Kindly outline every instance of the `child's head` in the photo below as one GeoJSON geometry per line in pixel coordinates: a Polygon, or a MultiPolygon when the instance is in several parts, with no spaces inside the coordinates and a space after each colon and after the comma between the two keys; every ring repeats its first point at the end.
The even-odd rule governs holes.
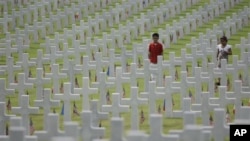
{"type": "Polygon", "coordinates": [[[228,41],[226,36],[222,36],[220,39],[221,44],[224,46],[226,45],[228,41]]]}
{"type": "Polygon", "coordinates": [[[158,33],[154,33],[152,36],[154,42],[158,42],[159,38],[159,34],[158,33]]]}

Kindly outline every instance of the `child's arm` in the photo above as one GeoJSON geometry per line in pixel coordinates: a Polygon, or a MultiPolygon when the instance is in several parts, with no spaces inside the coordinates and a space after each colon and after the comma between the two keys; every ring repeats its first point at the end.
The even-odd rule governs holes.
{"type": "Polygon", "coordinates": [[[218,60],[219,53],[219,49],[217,49],[217,56],[216,54],[217,58],[218,60]]]}
{"type": "Polygon", "coordinates": [[[163,53],[163,46],[161,44],[161,52],[160,54],[162,57],[163,53]]]}
{"type": "Polygon", "coordinates": [[[150,51],[151,53],[150,49],[150,45],[149,44],[148,51],[148,57],[150,60],[150,51]]]}
{"type": "Polygon", "coordinates": [[[229,48],[227,53],[228,55],[232,55],[232,50],[233,49],[229,48]]]}

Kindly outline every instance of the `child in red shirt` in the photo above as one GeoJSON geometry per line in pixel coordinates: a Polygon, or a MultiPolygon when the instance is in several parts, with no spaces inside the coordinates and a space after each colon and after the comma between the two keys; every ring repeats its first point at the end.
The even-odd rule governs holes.
{"type": "MultiPolygon", "coordinates": [[[[158,33],[154,33],[152,36],[153,41],[154,42],[150,43],[148,50],[149,53],[148,54],[150,60],[151,66],[155,67],[153,68],[157,67],[157,58],[158,56],[163,54],[163,48],[162,44],[158,42],[159,38],[159,34],[158,33]]],[[[157,74],[151,74],[151,80],[154,80],[156,75],[157,74]]]]}

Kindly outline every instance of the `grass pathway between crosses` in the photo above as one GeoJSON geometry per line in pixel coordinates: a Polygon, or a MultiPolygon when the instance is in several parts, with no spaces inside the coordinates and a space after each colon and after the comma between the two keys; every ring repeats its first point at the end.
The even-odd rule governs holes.
{"type": "MultiPolygon", "coordinates": [[[[212,28],[213,24],[219,23],[220,20],[225,20],[227,16],[231,16],[233,12],[237,12],[238,10],[243,8],[244,6],[248,4],[248,0],[244,0],[241,3],[213,20],[203,25],[189,35],[185,35],[183,39],[178,40],[177,44],[171,44],[171,48],[165,49],[164,56],[165,59],[168,58],[169,52],[175,52],[179,57],[181,48],[185,48],[185,44],[190,43],[192,37],[198,37],[200,33],[205,33],[207,28],[212,28]]],[[[196,9],[200,6],[207,2],[209,0],[205,0],[187,10],[187,11],[183,12],[179,15],[175,16],[175,18],[172,18],[163,24],[158,26],[154,28],[149,32],[142,36],[138,40],[134,40],[133,43],[137,42],[141,42],[142,37],[150,38],[150,34],[155,31],[158,31],[159,28],[165,28],[166,23],[170,25],[173,23],[173,20],[178,20],[180,16],[184,16],[186,12],[191,12],[191,9],[196,9]]],[[[250,27],[249,25],[241,30],[234,34],[228,42],[233,45],[233,52],[235,55],[239,55],[239,49],[235,49],[235,44],[240,44],[240,37],[247,37],[247,35],[250,31],[250,27]]],[[[169,130],[178,129],[182,129],[182,119],[170,118],[164,118],[163,123],[163,127],[164,133],[168,133],[169,130]]],[[[40,110],[41,115],[33,115],[34,125],[37,130],[42,130],[43,121],[42,110],[40,110]]],[[[124,118],[124,125],[126,130],[130,129],[130,114],[121,114],[124,118]]],[[[31,56],[36,57],[36,51],[39,47],[39,44],[31,44],[31,48],[27,51],[31,56]]],[[[110,137],[110,132],[109,121],[103,121],[102,124],[106,129],[106,137],[110,137]]],[[[174,95],[175,104],[174,108],[175,110],[180,108],[180,99],[178,94],[174,95]]],[[[149,132],[148,117],[146,116],[146,119],[143,125],[140,126],[141,130],[149,132]]],[[[30,97],[31,101],[31,105],[33,105],[33,100],[35,99],[34,95],[35,91],[35,88],[29,90],[30,97]]],[[[17,106],[17,92],[15,96],[10,97],[12,102],[12,107],[17,106]]],[[[130,87],[129,83],[124,85],[126,92],[126,97],[129,97],[130,87]]],[[[139,109],[143,109],[145,114],[148,115],[148,110],[147,106],[143,106],[139,109]]],[[[139,79],[138,80],[141,91],[143,88],[143,80],[139,79]]],[[[78,109],[80,110],[82,105],[80,101],[76,101],[78,109]]],[[[74,120],[79,122],[80,118],[76,116],[72,116],[73,121],[74,120]]],[[[77,75],[78,80],[80,85],[82,84],[80,75],[77,75]]],[[[60,107],[56,108],[56,113],[60,113],[61,108],[60,107]]],[[[126,47],[130,50],[132,47],[132,43],[126,47]]],[[[61,115],[60,124],[61,128],[63,128],[62,123],[62,117],[61,115]]],[[[33,78],[35,74],[35,70],[33,67],[32,70],[33,78]]],[[[52,84],[48,84],[44,87],[50,88],[52,84]]],[[[160,101],[156,104],[162,106],[162,101],[160,101]]],[[[1,64],[6,63],[1,58],[1,64]]],[[[115,89],[110,89],[111,94],[115,89]]],[[[200,118],[196,123],[201,123],[200,118]]],[[[92,98],[98,98],[97,94],[92,98]]],[[[118,28],[118,24],[113,27],[118,28]]],[[[110,28],[105,32],[109,32],[111,28],[110,28]]],[[[133,19],[133,17],[130,17],[129,20],[133,19]]],[[[119,49],[115,52],[119,53],[119,49]]],[[[101,37],[101,34],[96,36],[101,37]]],[[[57,61],[61,64],[63,62],[57,61]]],[[[68,81],[65,79],[61,81],[68,81]]],[[[92,75],[92,81],[94,78],[92,75]]],[[[15,59],[17,56],[15,54],[15,59]]],[[[246,100],[243,101],[246,103],[246,100]]],[[[152,8],[151,6],[148,8],[152,8]]],[[[169,72],[165,72],[166,74],[169,72]]],[[[176,69],[179,70],[179,68],[176,69]]],[[[230,61],[231,63],[231,58],[230,61]]]]}

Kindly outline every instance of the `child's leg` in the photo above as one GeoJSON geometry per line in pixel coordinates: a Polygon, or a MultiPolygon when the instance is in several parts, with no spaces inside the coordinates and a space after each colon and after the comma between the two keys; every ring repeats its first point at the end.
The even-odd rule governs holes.
{"type": "Polygon", "coordinates": [[[220,68],[221,68],[221,60],[218,60],[218,62],[217,67],[220,68]]]}

